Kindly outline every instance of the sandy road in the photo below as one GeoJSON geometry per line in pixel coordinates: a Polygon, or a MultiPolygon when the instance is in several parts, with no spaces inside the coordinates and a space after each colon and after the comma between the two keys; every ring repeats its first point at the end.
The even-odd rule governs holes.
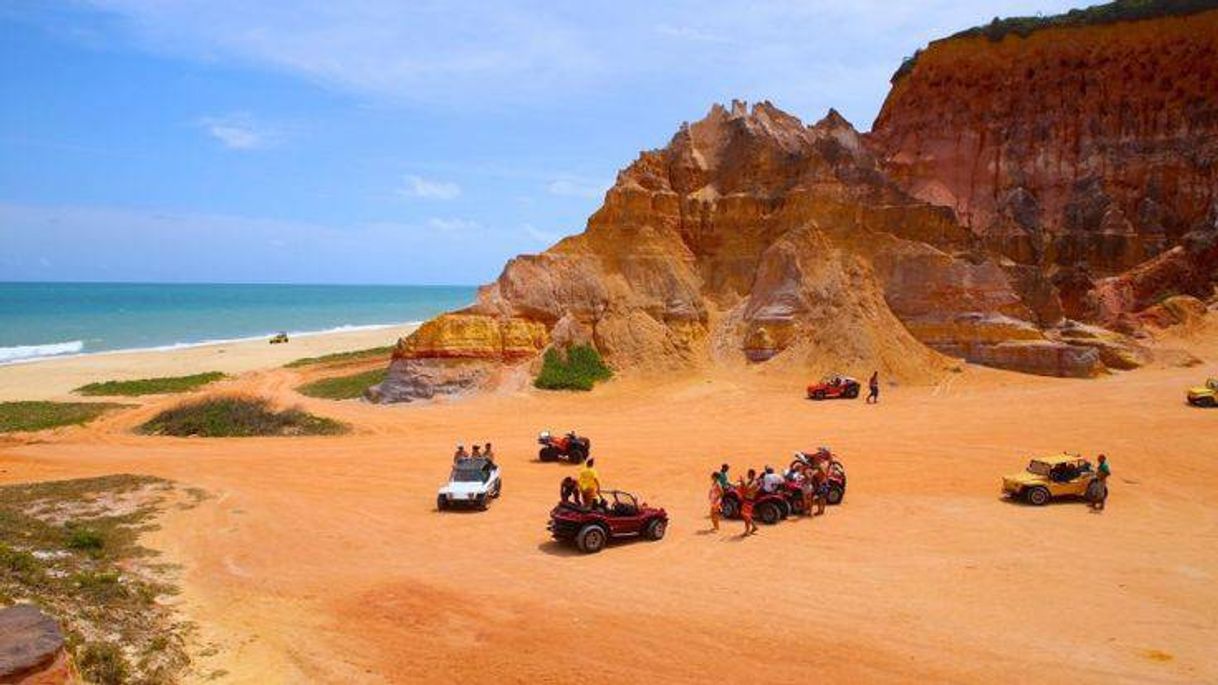
{"type": "Polygon", "coordinates": [[[1033,378],[973,368],[936,387],[886,388],[883,404],[805,401],[798,392],[800,382],[727,373],[658,386],[624,379],[585,396],[521,391],[425,405],[380,407],[297,398],[290,389],[301,378],[288,370],[253,373],[227,383],[225,388],[256,392],[354,423],[355,434],[335,438],[202,440],[139,437],[126,431],[160,405],[127,410],[90,427],[0,442],[0,480],[15,481],[128,471],[162,476],[205,489],[211,497],[194,510],[168,513],[150,542],[185,567],[182,613],[201,625],[201,640],[217,651],[197,658],[198,674],[224,669],[223,682],[433,682],[441,677],[468,682],[701,682],[826,678],[854,681],[1216,682],[1218,668],[1211,649],[1218,637],[1218,413],[1184,407],[1181,390],[1214,369],[1148,369],[1094,381],[1033,378]],[[666,540],[616,545],[595,556],[580,556],[548,540],[544,525],[566,465],[536,463],[535,435],[542,427],[590,434],[604,480],[668,508],[673,520],[666,540]],[[735,521],[713,535],[703,512],[708,474],[724,458],[736,468],[785,463],[794,449],[830,444],[850,470],[846,503],[819,519],[788,521],[742,541],[735,521]],[[1096,515],[1074,502],[1035,509],[998,499],[998,477],[1023,466],[1028,456],[1063,450],[1110,454],[1115,472],[1110,510],[1096,515]],[[494,440],[505,471],[505,496],[486,513],[437,514],[433,502],[456,440],[494,440]]]}

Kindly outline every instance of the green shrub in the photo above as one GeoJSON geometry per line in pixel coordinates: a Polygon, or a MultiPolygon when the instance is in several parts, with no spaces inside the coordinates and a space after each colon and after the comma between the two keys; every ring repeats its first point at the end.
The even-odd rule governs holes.
{"type": "Polygon", "coordinates": [[[185,403],[162,412],[139,428],[144,434],[167,435],[182,437],[235,437],[338,434],[346,431],[346,426],[338,421],[313,415],[296,408],[279,411],[273,410],[265,398],[219,397],[185,403]]]}
{"type": "Polygon", "coordinates": [[[81,673],[87,681],[101,685],[122,685],[128,681],[130,668],[126,658],[118,647],[109,643],[100,643],[94,642],[86,645],[81,652],[79,662],[81,673]]]}
{"type": "Polygon", "coordinates": [[[361,350],[342,352],[313,357],[297,359],[285,365],[285,368],[296,368],[322,364],[328,364],[342,362],[350,362],[381,358],[388,359],[394,348],[389,346],[361,350]]]}
{"type": "Polygon", "coordinates": [[[90,528],[70,526],[68,530],[67,547],[74,550],[87,552],[93,554],[99,553],[105,547],[105,537],[99,532],[90,528]]]}
{"type": "Polygon", "coordinates": [[[111,381],[92,383],[77,388],[74,392],[89,396],[137,396],[142,395],[175,393],[189,391],[224,378],[225,374],[218,372],[207,372],[188,376],[155,378],[124,381],[111,381]]]}
{"type": "Polygon", "coordinates": [[[386,367],[350,375],[319,379],[298,387],[297,391],[307,396],[325,399],[343,400],[357,398],[363,395],[364,390],[385,380],[387,373],[386,367]]]}
{"type": "Polygon", "coordinates": [[[596,382],[607,380],[612,377],[612,371],[604,362],[599,352],[590,345],[578,345],[567,350],[565,355],[557,349],[552,347],[547,350],[543,358],[543,367],[534,382],[535,387],[542,389],[591,391],[596,382]]]}
{"type": "Polygon", "coordinates": [[[0,403],[0,433],[18,431],[37,431],[67,425],[82,424],[94,419],[106,411],[123,405],[108,403],[64,403],[44,401],[18,401],[0,403]]]}

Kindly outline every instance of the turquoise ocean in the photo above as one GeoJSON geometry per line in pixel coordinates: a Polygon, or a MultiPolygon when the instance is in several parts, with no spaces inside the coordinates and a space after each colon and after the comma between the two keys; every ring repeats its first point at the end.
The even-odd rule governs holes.
{"type": "Polygon", "coordinates": [[[69,283],[0,283],[0,364],[26,362],[50,357],[136,349],[166,349],[210,343],[263,338],[283,330],[293,335],[350,330],[422,321],[442,312],[472,303],[477,289],[471,286],[394,286],[69,283]]]}

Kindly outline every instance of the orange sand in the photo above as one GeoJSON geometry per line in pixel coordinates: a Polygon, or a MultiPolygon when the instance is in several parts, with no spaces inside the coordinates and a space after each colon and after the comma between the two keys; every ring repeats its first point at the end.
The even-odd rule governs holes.
{"type": "Polygon", "coordinates": [[[290,391],[303,375],[283,369],[251,373],[228,384],[354,423],[357,433],[337,438],[204,440],[139,437],[126,431],[172,397],[112,415],[84,428],[0,439],[0,481],[11,482],[122,472],[153,474],[205,489],[211,497],[194,510],[169,512],[148,542],[184,567],[183,617],[199,623],[201,648],[215,645],[214,655],[195,657],[196,679],[222,668],[227,683],[365,682],[680,683],[781,681],[1130,683],[1218,681],[1218,504],[1218,412],[1185,407],[1182,390],[1218,368],[1151,368],[1092,381],[1035,378],[970,367],[934,387],[886,387],[879,407],[855,401],[812,403],[801,398],[802,379],[722,372],[660,386],[620,380],[589,394],[503,393],[430,404],[381,407],[305,399],[290,391]],[[590,434],[603,480],[668,508],[673,520],[665,541],[618,544],[595,556],[580,556],[550,541],[544,526],[561,478],[574,467],[536,462],[535,434],[542,428],[590,434]],[[704,503],[709,472],[726,458],[736,468],[787,463],[793,450],[827,444],[843,457],[851,479],[845,502],[820,519],[788,521],[741,540],[737,521],[709,534],[704,503]],[[1098,515],[1079,502],[1031,508],[998,498],[999,475],[1022,467],[1029,456],[1063,450],[1110,454],[1114,472],[1109,510],[1098,515]],[[484,513],[435,513],[434,498],[456,441],[493,440],[505,471],[504,497],[484,513]]]}

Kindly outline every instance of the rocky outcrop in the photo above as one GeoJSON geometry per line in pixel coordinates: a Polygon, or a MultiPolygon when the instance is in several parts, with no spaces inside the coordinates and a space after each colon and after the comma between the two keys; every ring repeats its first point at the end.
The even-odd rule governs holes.
{"type": "Polygon", "coordinates": [[[1141,7],[1138,22],[1082,23],[1002,36],[968,35],[934,43],[901,72],[871,134],[863,136],[834,110],[810,127],[770,104],[714,106],[703,120],[681,126],[666,148],[644,152],[622,172],[583,231],[541,253],[514,258],[468,309],[440,317],[399,343],[387,381],[370,394],[384,400],[423,398],[493,383],[503,366],[530,364],[546,346],[591,343],[618,369],[646,370],[747,363],[812,372],[834,369],[880,370],[903,380],[933,378],[956,358],[1031,373],[1083,377],[1144,364],[1147,356],[1134,337],[1146,323],[1168,320],[1164,299],[1178,294],[1209,299],[1218,271],[1218,11],[1158,17],[1141,7]]]}
{"type": "MultiPolygon", "coordinates": [[[[948,208],[988,246],[1016,263],[1036,266],[1060,288],[1065,315],[1106,324],[1151,304],[1147,298],[1169,292],[1206,297],[1213,289],[1215,256],[1189,237],[1213,231],[1218,192],[1218,10],[1174,13],[1167,2],[1159,12],[1137,7],[1140,20],[1088,24],[1084,18],[1077,21],[1029,20],[1028,24],[1048,27],[1026,33],[981,30],[934,42],[900,72],[867,140],[890,177],[916,198],[948,208]],[[1134,268],[1136,284],[1109,281],[1134,268]]],[[[1117,16],[1113,10],[1094,15],[1117,16]]]]}
{"type": "Polygon", "coordinates": [[[22,685],[59,685],[81,682],[76,677],[66,650],[63,636],[56,621],[31,605],[16,605],[0,609],[0,683],[14,683],[22,685]]]}

